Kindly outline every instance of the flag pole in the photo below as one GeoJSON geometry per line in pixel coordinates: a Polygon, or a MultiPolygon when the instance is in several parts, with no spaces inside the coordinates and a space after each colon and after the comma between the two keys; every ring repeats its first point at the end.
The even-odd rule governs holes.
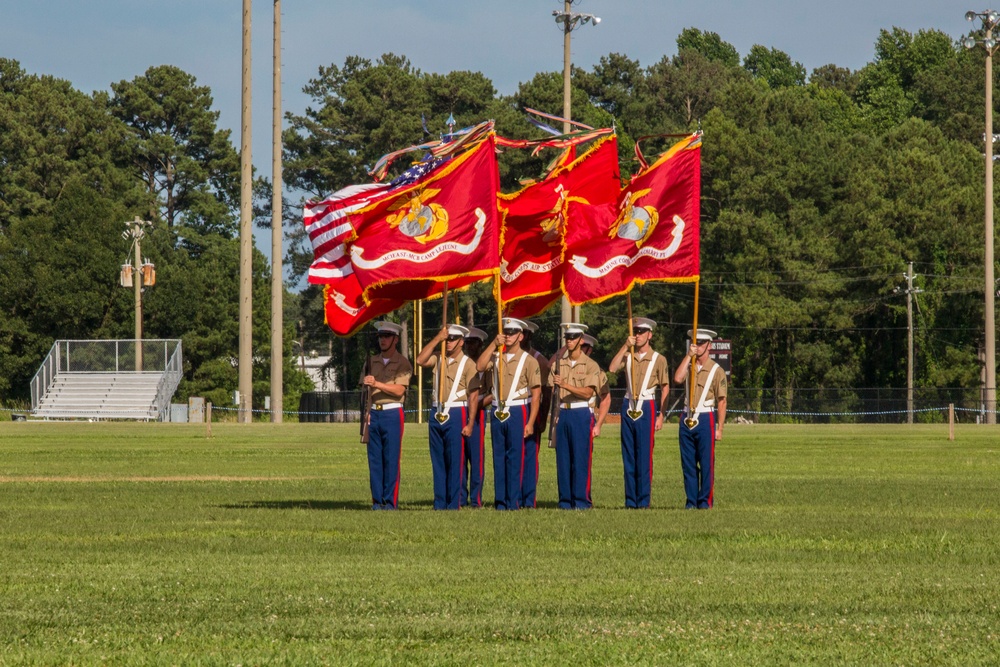
{"type": "MultiPolygon", "coordinates": [[[[497,347],[497,361],[494,367],[496,369],[495,396],[497,407],[495,411],[502,422],[506,417],[506,412],[503,398],[503,355],[505,346],[501,345],[497,347]]],[[[503,331],[503,305],[501,293],[501,277],[498,269],[495,275],[495,287],[497,307],[498,335],[501,335],[503,331]]]]}
{"type": "MultiPolygon", "coordinates": [[[[698,420],[695,403],[696,378],[697,369],[696,366],[696,355],[692,354],[691,358],[689,374],[690,378],[690,389],[688,407],[689,412],[688,416],[685,420],[685,424],[690,428],[694,428],[698,424],[698,420]]],[[[700,280],[695,281],[692,339],[693,344],[697,345],[698,329],[699,291],[700,280]]]]}
{"type": "MultiPolygon", "coordinates": [[[[637,360],[635,357],[635,347],[633,343],[629,348],[630,362],[630,383],[631,391],[630,404],[628,412],[630,417],[637,419],[642,415],[640,398],[636,395],[636,386],[637,360]]],[[[631,295],[631,288],[627,293],[627,300],[629,335],[630,338],[634,336],[633,317],[631,295]]]]}
{"type": "MultiPolygon", "coordinates": [[[[437,385],[438,394],[437,398],[438,408],[435,416],[438,421],[443,424],[448,420],[449,415],[445,405],[444,392],[444,386],[447,375],[446,340],[442,340],[440,349],[437,385]]],[[[448,281],[444,281],[442,300],[442,327],[448,328],[448,281]]]]}

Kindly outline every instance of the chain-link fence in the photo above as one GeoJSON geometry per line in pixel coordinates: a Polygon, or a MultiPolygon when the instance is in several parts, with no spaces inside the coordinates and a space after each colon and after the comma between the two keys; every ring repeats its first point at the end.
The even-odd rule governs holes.
{"type": "Polygon", "coordinates": [[[176,340],[151,339],[138,342],[134,340],[100,340],[86,341],[68,340],[58,341],[54,348],[57,361],[58,372],[91,373],[148,372],[163,372],[167,370],[170,359],[180,342],[176,340]]]}
{"type": "MultiPolygon", "coordinates": [[[[747,420],[756,423],[906,423],[908,416],[907,390],[903,388],[798,388],[790,389],[738,388],[730,387],[727,402],[727,421],[747,420]]],[[[977,388],[914,388],[912,409],[914,422],[946,422],[949,403],[955,405],[959,421],[979,421],[985,414],[981,390],[977,388]]],[[[303,394],[299,406],[299,422],[357,422],[360,418],[362,394],[359,390],[340,392],[312,392],[303,394]]],[[[683,388],[671,388],[666,403],[670,419],[677,420],[684,405],[683,388]]],[[[418,404],[416,392],[411,389],[404,400],[405,421],[417,422],[418,404]]],[[[625,395],[625,389],[612,389],[610,415],[620,415],[625,395]]],[[[434,397],[428,390],[423,397],[424,422],[434,397]]]]}

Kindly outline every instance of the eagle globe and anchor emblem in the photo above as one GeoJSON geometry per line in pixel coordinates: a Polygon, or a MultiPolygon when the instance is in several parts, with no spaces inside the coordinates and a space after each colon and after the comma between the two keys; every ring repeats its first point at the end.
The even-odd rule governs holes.
{"type": "Polygon", "coordinates": [[[641,247],[651,235],[659,221],[658,211],[652,206],[640,206],[636,205],[639,199],[651,192],[651,188],[628,193],[620,206],[620,214],[609,232],[609,238],[619,238],[634,241],[637,247],[641,247]]]}
{"type": "Polygon", "coordinates": [[[413,195],[409,200],[398,203],[392,210],[397,211],[385,218],[390,227],[398,230],[405,235],[422,244],[437,240],[448,232],[449,215],[444,206],[428,201],[441,191],[437,189],[425,189],[413,195]]]}

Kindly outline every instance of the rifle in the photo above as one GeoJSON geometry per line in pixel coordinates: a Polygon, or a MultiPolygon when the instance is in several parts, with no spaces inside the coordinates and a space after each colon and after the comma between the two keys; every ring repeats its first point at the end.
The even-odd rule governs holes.
{"type": "MultiPolygon", "coordinates": [[[[553,383],[549,419],[549,432],[548,436],[549,442],[549,448],[554,448],[556,445],[556,424],[559,412],[559,405],[561,401],[561,389],[553,383]]],[[[555,375],[559,375],[560,373],[562,355],[560,354],[556,360],[556,366],[554,371],[549,371],[555,375]]]]}
{"type": "MultiPolygon", "coordinates": [[[[372,387],[362,384],[361,401],[360,410],[361,414],[360,435],[360,442],[366,445],[369,441],[369,421],[371,405],[372,387]]],[[[363,371],[363,378],[371,374],[371,355],[367,353],[363,371]]]]}

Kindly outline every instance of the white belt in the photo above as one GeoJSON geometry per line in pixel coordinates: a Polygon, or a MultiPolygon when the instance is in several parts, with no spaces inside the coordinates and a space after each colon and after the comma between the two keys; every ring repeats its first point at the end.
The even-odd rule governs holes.
{"type": "MultiPolygon", "coordinates": [[[[466,407],[468,403],[460,401],[456,401],[452,402],[445,402],[443,406],[447,409],[461,407],[466,407]]],[[[437,408],[438,404],[434,403],[432,406],[433,408],[437,408]]]]}
{"type": "MultiPolygon", "coordinates": [[[[711,413],[715,412],[715,408],[711,406],[707,406],[709,407],[699,408],[695,412],[699,414],[704,414],[711,413]]],[[[686,409],[684,414],[688,414],[686,409]]]]}
{"type": "Polygon", "coordinates": [[[378,411],[397,409],[403,408],[403,403],[399,402],[392,402],[394,403],[374,404],[372,405],[372,409],[378,411]]]}
{"type": "MultiPolygon", "coordinates": [[[[646,402],[650,401],[655,400],[653,396],[648,398],[641,398],[638,402],[640,405],[646,402]]],[[[624,397],[624,402],[629,406],[627,407],[631,407],[631,399],[628,397],[624,397]]]]}
{"type": "Polygon", "coordinates": [[[561,409],[574,409],[589,408],[591,407],[589,403],[585,401],[579,401],[581,402],[561,403],[560,406],[561,409]]]}
{"type": "Polygon", "coordinates": [[[525,405],[530,403],[530,399],[516,399],[505,402],[505,407],[525,405]]]}

